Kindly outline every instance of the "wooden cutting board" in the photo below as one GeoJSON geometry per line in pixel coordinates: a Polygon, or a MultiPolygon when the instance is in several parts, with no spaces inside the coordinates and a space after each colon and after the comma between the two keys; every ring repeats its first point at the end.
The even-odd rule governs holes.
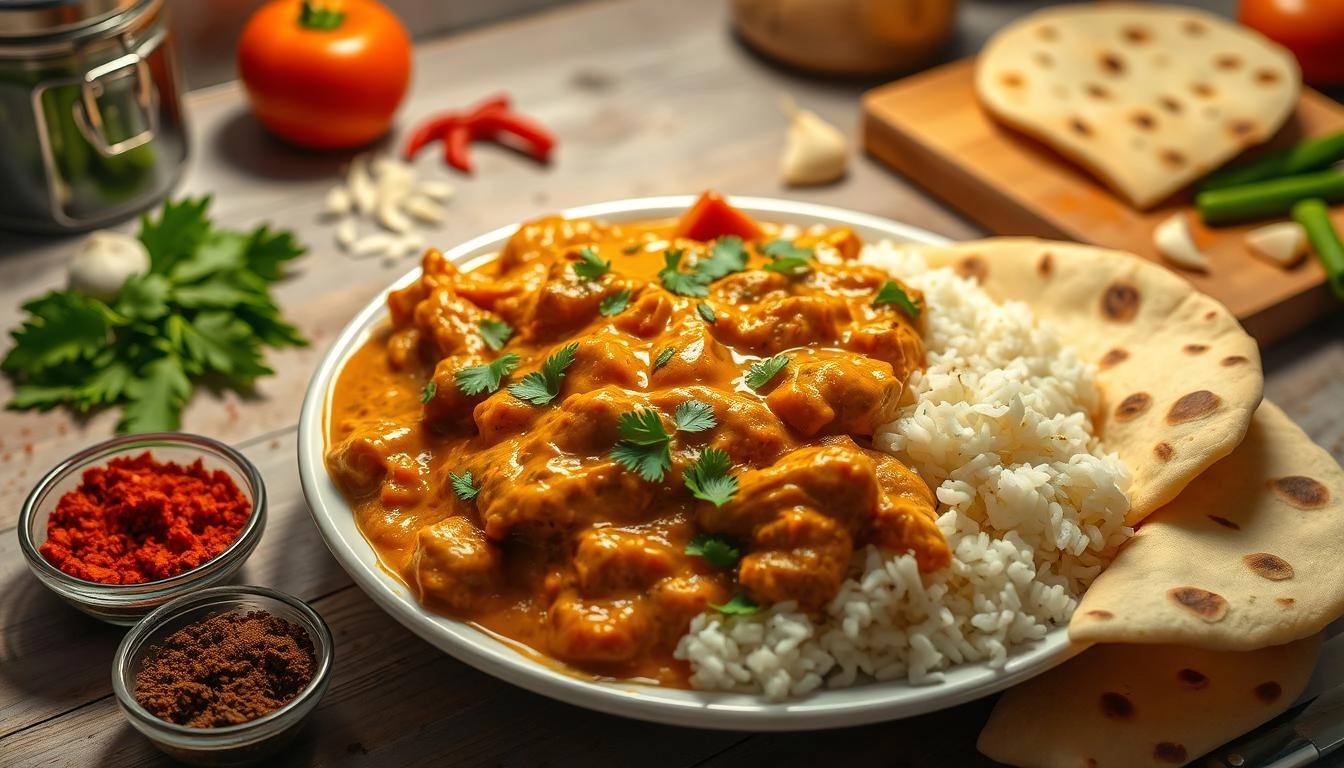
{"type": "MultiPolygon", "coordinates": [[[[1253,256],[1243,244],[1244,232],[1269,221],[1234,227],[1206,228],[1191,209],[1188,191],[1147,213],[1133,209],[1080,168],[1037,141],[992,121],[977,103],[973,83],[974,60],[966,58],[871,90],[863,98],[863,140],[866,150],[972,220],[998,235],[1028,235],[1075,241],[1133,252],[1172,268],[1204,292],[1223,302],[1262,344],[1268,344],[1344,306],[1329,292],[1321,266],[1312,257],[1289,271],[1253,256]],[[1152,244],[1152,229],[1175,211],[1187,210],[1196,241],[1209,257],[1212,269],[1206,274],[1175,268],[1160,259],[1152,244]]],[[[1287,145],[1306,137],[1344,129],[1344,108],[1315,91],[1304,89],[1296,110],[1273,140],[1247,157],[1287,145]]],[[[1344,233],[1344,207],[1336,206],[1332,213],[1336,226],[1344,233]]]]}

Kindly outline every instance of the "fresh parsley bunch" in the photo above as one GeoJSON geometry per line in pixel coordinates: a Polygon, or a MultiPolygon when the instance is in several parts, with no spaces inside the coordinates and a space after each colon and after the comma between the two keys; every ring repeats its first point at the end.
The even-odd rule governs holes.
{"type": "Polygon", "coordinates": [[[284,276],[284,264],[305,252],[289,233],[260,226],[248,233],[215,227],[208,218],[209,197],[164,203],[157,219],[141,217],[139,238],[150,254],[149,272],[130,276],[114,300],[104,301],[73,290],[54,291],[22,305],[28,316],[12,334],[14,345],[0,362],[0,370],[15,384],[15,393],[7,408],[48,410],[63,405],[82,413],[105,407],[120,406],[119,434],[178,429],[180,414],[198,382],[216,388],[249,391],[257,378],[274,372],[264,364],[262,349],[307,345],[295,327],[282,319],[269,287],[284,276]]]}

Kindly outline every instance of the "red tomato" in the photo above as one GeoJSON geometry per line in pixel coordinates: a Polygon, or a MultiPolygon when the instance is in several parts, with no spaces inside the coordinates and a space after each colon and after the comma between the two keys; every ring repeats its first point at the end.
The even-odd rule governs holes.
{"type": "Polygon", "coordinates": [[[1304,82],[1314,85],[1344,85],[1344,0],[1241,0],[1238,16],[1241,23],[1286,47],[1295,55],[1302,69],[1304,82]]]}
{"type": "Polygon", "coordinates": [[[263,125],[282,138],[297,145],[319,149],[349,148],[369,143],[387,132],[407,89],[412,68],[412,44],[398,17],[374,0],[345,0],[336,12],[309,0],[273,0],[258,10],[244,28],[238,47],[239,73],[248,94],[252,112],[263,125]]]}
{"type": "Polygon", "coordinates": [[[753,219],[730,204],[720,195],[712,191],[706,191],[700,196],[692,207],[682,216],[675,231],[677,236],[706,242],[725,235],[736,235],[748,240],[759,238],[763,233],[760,227],[753,219]]]}

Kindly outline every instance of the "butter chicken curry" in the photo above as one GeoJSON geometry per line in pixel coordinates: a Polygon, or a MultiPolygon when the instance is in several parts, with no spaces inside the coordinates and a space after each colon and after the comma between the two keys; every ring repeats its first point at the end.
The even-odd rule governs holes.
{"type": "Polygon", "coordinates": [[[947,566],[951,555],[934,521],[934,501],[926,483],[894,458],[870,447],[873,431],[893,418],[907,375],[924,363],[918,327],[922,297],[881,270],[855,262],[862,243],[849,229],[810,230],[791,240],[780,239],[710,192],[678,221],[628,225],[547,217],[522,225],[495,260],[466,273],[432,250],[425,255],[420,279],[388,297],[391,322],[353,356],[340,374],[332,401],[327,465],[384,565],[406,582],[429,609],[468,620],[588,674],[687,686],[688,668],[672,654],[694,615],[707,611],[743,613],[786,600],[817,612],[837,593],[855,549],[871,544],[893,553],[913,551],[923,572],[947,566]]]}

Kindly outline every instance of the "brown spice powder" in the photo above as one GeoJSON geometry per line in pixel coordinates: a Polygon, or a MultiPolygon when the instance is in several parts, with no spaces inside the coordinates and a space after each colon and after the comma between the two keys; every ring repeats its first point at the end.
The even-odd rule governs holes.
{"type": "Polygon", "coordinates": [[[316,665],[312,640],[304,628],[263,610],[244,613],[223,613],[187,626],[171,634],[162,644],[151,647],[136,678],[135,699],[148,711],[163,720],[185,726],[206,728],[239,724],[261,717],[294,699],[314,677],[316,665]]]}

